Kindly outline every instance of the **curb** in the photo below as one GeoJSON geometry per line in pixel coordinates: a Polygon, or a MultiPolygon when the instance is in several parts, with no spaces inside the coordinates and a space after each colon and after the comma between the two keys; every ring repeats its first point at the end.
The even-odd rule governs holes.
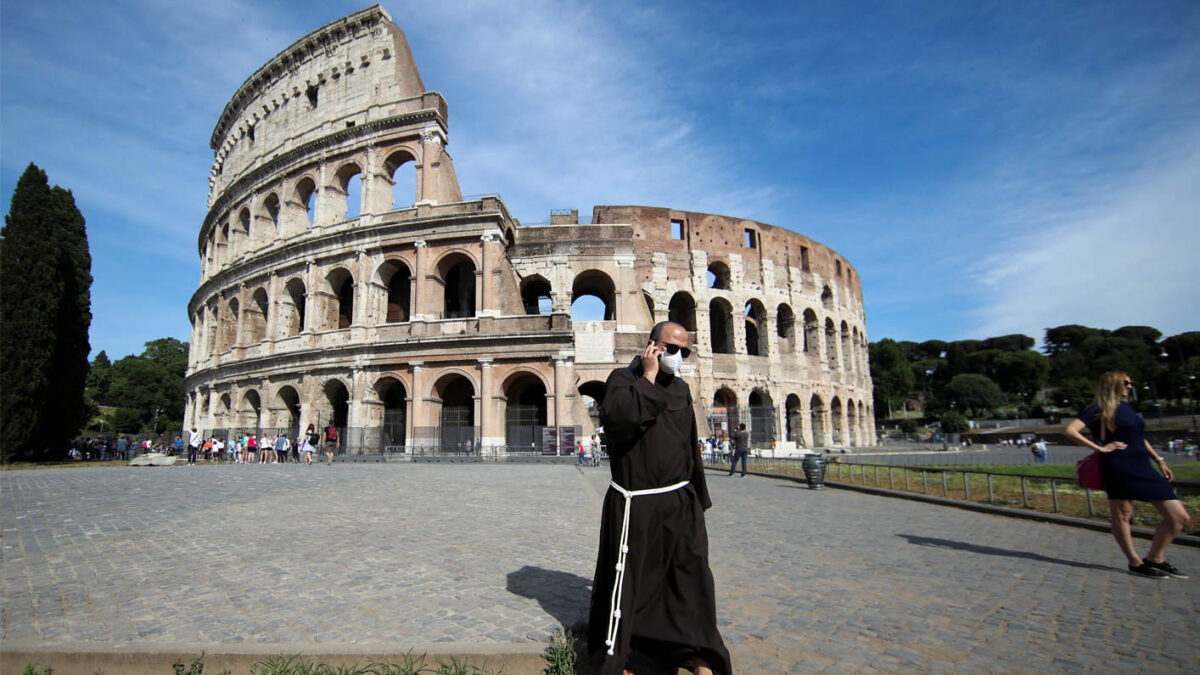
{"type": "Polygon", "coordinates": [[[512,675],[541,675],[547,663],[541,655],[547,643],[440,643],[405,645],[383,644],[243,643],[239,644],[129,643],[66,642],[54,644],[41,644],[4,642],[0,650],[0,673],[19,673],[28,665],[51,666],[55,675],[93,675],[98,672],[126,675],[165,675],[172,672],[172,663],[181,662],[188,666],[194,658],[203,655],[204,673],[218,673],[227,668],[232,675],[250,674],[252,665],[270,658],[297,656],[305,660],[323,663],[334,667],[363,666],[371,662],[403,664],[409,656],[423,657],[426,669],[453,660],[512,675]]]}
{"type": "MultiPolygon", "coordinates": [[[[837,482],[826,480],[824,486],[880,496],[898,498],[996,515],[1087,529],[1108,534],[1111,530],[1108,522],[1070,516],[966,501],[877,487],[837,482]]],[[[1174,539],[1173,544],[1195,547],[1200,547],[1200,536],[1181,534],[1174,539]]],[[[801,477],[785,476],[747,471],[748,474],[766,478],[780,479],[807,485],[807,481],[801,477]]],[[[1144,539],[1153,539],[1154,529],[1142,527],[1131,527],[1133,536],[1144,539]]],[[[717,471],[710,467],[709,471],[717,471]]]]}

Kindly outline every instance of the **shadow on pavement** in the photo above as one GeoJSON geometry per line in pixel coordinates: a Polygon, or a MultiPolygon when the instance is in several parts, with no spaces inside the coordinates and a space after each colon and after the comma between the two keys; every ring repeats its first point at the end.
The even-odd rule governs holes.
{"type": "Polygon", "coordinates": [[[1124,571],[1113,567],[1056,558],[1030,552],[1000,548],[950,540],[898,533],[897,536],[905,539],[911,544],[939,548],[945,548],[965,551],[982,554],[1019,558],[1065,565],[1073,567],[1106,571],[1124,571]]]}
{"type": "Polygon", "coordinates": [[[591,580],[574,574],[530,566],[526,566],[508,574],[506,588],[509,592],[538,601],[544,611],[555,619],[566,629],[572,629],[582,625],[586,622],[591,593],[591,580]]]}

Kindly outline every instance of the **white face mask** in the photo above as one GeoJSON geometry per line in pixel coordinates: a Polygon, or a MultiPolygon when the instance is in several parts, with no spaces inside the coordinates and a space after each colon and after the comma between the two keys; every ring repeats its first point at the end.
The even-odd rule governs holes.
{"type": "Polygon", "coordinates": [[[660,355],[659,360],[659,364],[662,371],[668,374],[674,375],[682,365],[683,361],[683,356],[681,351],[676,351],[675,355],[665,353],[660,355]]]}

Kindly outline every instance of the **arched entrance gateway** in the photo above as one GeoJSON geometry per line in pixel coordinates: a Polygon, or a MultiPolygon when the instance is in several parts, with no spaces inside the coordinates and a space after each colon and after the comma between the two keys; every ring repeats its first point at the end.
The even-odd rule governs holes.
{"type": "Polygon", "coordinates": [[[404,452],[407,438],[407,408],[408,404],[406,392],[403,383],[396,379],[389,377],[381,380],[376,386],[376,392],[383,405],[383,412],[380,436],[380,446],[383,453],[397,453],[404,452]]]}
{"type": "Polygon", "coordinates": [[[438,430],[435,438],[436,450],[442,453],[473,453],[478,445],[478,429],[476,425],[474,405],[475,390],[471,381],[462,375],[450,374],[441,378],[435,385],[433,393],[434,403],[437,407],[438,430]]]}
{"type": "Polygon", "coordinates": [[[772,439],[776,437],[774,404],[769,394],[765,391],[756,389],[750,393],[749,399],[750,425],[750,443],[756,447],[766,447],[772,439]]]}
{"type": "Polygon", "coordinates": [[[826,431],[827,427],[825,419],[826,413],[825,405],[819,395],[814,394],[810,401],[810,428],[812,429],[813,443],[813,447],[817,447],[828,446],[830,442],[826,431]]]}
{"type": "Polygon", "coordinates": [[[542,431],[547,426],[547,393],[545,385],[535,374],[525,372],[517,374],[510,378],[504,387],[505,403],[505,416],[506,448],[508,452],[536,452],[540,443],[542,431]]]}
{"type": "Polygon", "coordinates": [[[736,429],[739,419],[736,396],[732,390],[723,387],[714,393],[712,407],[708,419],[710,433],[720,438],[727,437],[730,431],[736,429]]]}
{"type": "Polygon", "coordinates": [[[785,402],[786,417],[785,440],[794,443],[798,446],[805,445],[803,433],[802,422],[803,421],[800,398],[794,394],[789,394],[785,402]]]}

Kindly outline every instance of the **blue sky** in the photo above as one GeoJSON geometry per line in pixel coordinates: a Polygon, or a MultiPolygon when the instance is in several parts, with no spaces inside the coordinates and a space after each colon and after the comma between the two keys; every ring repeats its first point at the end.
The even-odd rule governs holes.
{"type": "MultiPolygon", "coordinates": [[[[1108,2],[625,2],[410,1],[382,3],[407,35],[427,88],[444,93],[450,105],[450,151],[464,194],[498,193],[523,222],[544,222],[552,208],[577,208],[589,215],[593,204],[645,204],[747,217],[802,232],[846,255],[862,276],[870,339],[956,339],[1022,332],[1040,340],[1044,328],[1070,323],[1112,328],[1128,324],[1154,325],[1168,335],[1200,327],[1200,3],[1193,0],[1108,2]]],[[[3,0],[0,9],[0,185],[5,211],[17,178],[31,160],[48,172],[51,182],[71,189],[86,218],[94,262],[92,346],[116,359],[159,337],[189,338],[186,304],[198,282],[197,232],[205,214],[211,130],[228,98],[255,69],[302,35],[366,5],[361,2],[112,0],[96,2],[3,0]]]]}

